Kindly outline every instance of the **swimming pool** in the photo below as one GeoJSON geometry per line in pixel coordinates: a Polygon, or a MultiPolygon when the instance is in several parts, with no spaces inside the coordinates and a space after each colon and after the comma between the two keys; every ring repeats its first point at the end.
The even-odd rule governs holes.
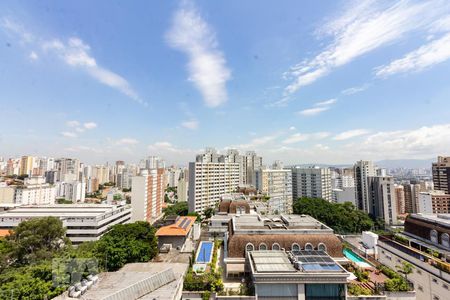
{"type": "Polygon", "coordinates": [[[208,242],[202,241],[199,246],[197,253],[196,259],[196,263],[210,263],[212,259],[213,246],[213,242],[208,242]]]}
{"type": "Polygon", "coordinates": [[[371,267],[371,265],[369,264],[363,259],[351,250],[346,248],[343,252],[346,258],[347,258],[355,263],[360,267],[365,268],[371,267]]]}

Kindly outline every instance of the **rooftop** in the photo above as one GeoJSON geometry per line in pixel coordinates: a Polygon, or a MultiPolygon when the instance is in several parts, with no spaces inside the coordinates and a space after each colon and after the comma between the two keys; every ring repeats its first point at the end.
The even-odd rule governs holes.
{"type": "Polygon", "coordinates": [[[38,205],[22,206],[2,212],[0,214],[0,218],[23,217],[42,217],[51,216],[63,218],[64,217],[100,217],[105,214],[124,207],[114,206],[115,205],[92,204],[63,204],[61,205],[38,205]]]}
{"type": "Polygon", "coordinates": [[[156,231],[156,236],[186,236],[190,231],[193,225],[196,220],[196,216],[182,216],[177,219],[175,223],[170,225],[164,226],[158,229],[157,233],[156,231]]]}
{"type": "Polygon", "coordinates": [[[450,214],[427,214],[419,213],[417,214],[411,214],[410,217],[413,218],[421,220],[431,222],[435,222],[444,225],[450,226],[450,214]]]}
{"type": "Polygon", "coordinates": [[[303,251],[289,252],[281,251],[268,250],[264,251],[252,251],[248,253],[253,274],[268,274],[272,273],[295,274],[309,274],[313,273],[328,274],[337,274],[347,276],[347,272],[324,251],[303,251]]]}
{"type": "Polygon", "coordinates": [[[271,232],[275,230],[279,232],[282,231],[288,232],[297,231],[323,231],[332,233],[332,229],[310,216],[308,215],[286,215],[281,215],[241,215],[233,217],[233,227],[235,231],[269,231],[271,232]]]}

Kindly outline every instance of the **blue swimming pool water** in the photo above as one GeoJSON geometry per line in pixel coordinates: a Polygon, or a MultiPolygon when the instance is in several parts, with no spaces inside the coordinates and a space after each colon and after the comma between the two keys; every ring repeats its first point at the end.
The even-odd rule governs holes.
{"type": "Polygon", "coordinates": [[[211,262],[212,258],[213,244],[212,242],[206,242],[202,241],[199,247],[199,249],[197,253],[196,262],[197,263],[207,263],[211,262]]]}
{"type": "Polygon", "coordinates": [[[370,264],[369,264],[363,259],[356,254],[351,250],[346,248],[343,252],[346,257],[350,260],[356,263],[366,267],[370,267],[370,264]]]}

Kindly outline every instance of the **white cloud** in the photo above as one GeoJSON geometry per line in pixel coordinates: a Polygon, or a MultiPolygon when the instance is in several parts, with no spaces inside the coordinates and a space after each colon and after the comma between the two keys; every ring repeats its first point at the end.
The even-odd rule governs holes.
{"type": "Polygon", "coordinates": [[[123,138],[116,141],[117,146],[118,145],[135,145],[139,143],[140,142],[136,139],[132,138],[123,138]]]}
{"type": "Polygon", "coordinates": [[[307,134],[297,133],[295,134],[294,134],[289,137],[281,142],[284,144],[291,144],[299,142],[308,140],[309,138],[309,136],[307,134]]]}
{"type": "Polygon", "coordinates": [[[36,53],[35,51],[31,51],[29,55],[30,56],[28,56],[31,61],[35,61],[39,59],[39,57],[36,53]]]}
{"type": "Polygon", "coordinates": [[[89,129],[93,129],[97,127],[97,124],[93,122],[87,122],[83,124],[84,128],[89,129]]]}
{"type": "Polygon", "coordinates": [[[72,127],[76,127],[80,125],[80,123],[78,121],[74,120],[70,121],[67,121],[66,124],[67,126],[72,127]]]}
{"type": "Polygon", "coordinates": [[[317,106],[329,106],[337,102],[337,99],[330,99],[328,100],[322,101],[315,104],[317,106]]]}
{"type": "Polygon", "coordinates": [[[321,107],[317,107],[301,110],[303,111],[296,112],[300,115],[307,116],[314,116],[330,109],[330,107],[323,106],[321,107]]]}
{"type": "Polygon", "coordinates": [[[20,43],[25,44],[33,42],[36,38],[29,32],[19,23],[16,22],[9,18],[5,17],[4,17],[0,19],[0,27],[2,27],[7,34],[12,35],[17,35],[19,38],[20,43]]]}
{"type": "Polygon", "coordinates": [[[318,132],[314,133],[296,133],[290,136],[281,142],[284,144],[292,144],[297,143],[302,141],[313,140],[318,140],[323,139],[329,136],[331,134],[327,132],[318,132]]]}
{"type": "Polygon", "coordinates": [[[215,33],[208,23],[202,18],[196,9],[192,4],[185,4],[177,10],[173,18],[171,27],[166,36],[169,45],[174,48],[186,53],[189,58],[188,68],[189,74],[189,80],[193,82],[202,95],[206,105],[210,107],[216,107],[226,102],[227,100],[226,82],[231,78],[231,73],[226,65],[226,61],[224,55],[218,48],[218,44],[215,33]]]}
{"type": "Polygon", "coordinates": [[[147,105],[134,90],[128,82],[128,81],[121,76],[109,70],[98,65],[95,58],[90,55],[90,46],[77,37],[72,37],[65,43],[57,39],[51,41],[43,42],[42,47],[44,51],[48,52],[50,51],[55,54],[68,65],[75,68],[80,68],[86,71],[91,77],[104,84],[119,91],[135,101],[146,106],[147,105]]]}
{"type": "Polygon", "coordinates": [[[290,129],[288,130],[294,131],[292,130],[296,130],[296,127],[292,126],[288,128],[290,129]]]}
{"type": "Polygon", "coordinates": [[[95,147],[91,147],[83,145],[76,145],[78,146],[68,147],[64,149],[65,151],[78,153],[81,152],[87,152],[94,153],[98,154],[103,153],[102,149],[95,147]]]}
{"type": "Polygon", "coordinates": [[[61,135],[65,137],[72,138],[76,138],[77,136],[77,134],[73,132],[63,131],[65,132],[61,132],[61,135]]]}
{"type": "Polygon", "coordinates": [[[423,159],[447,153],[450,148],[450,124],[440,124],[442,125],[425,126],[417,129],[380,132],[376,133],[365,138],[363,142],[353,143],[346,146],[354,153],[358,153],[359,157],[364,156],[373,159],[391,159],[408,158],[423,159]]]}
{"type": "Polygon", "coordinates": [[[334,140],[339,140],[337,141],[345,140],[360,136],[368,134],[371,131],[369,131],[365,129],[355,129],[353,130],[345,131],[333,137],[334,140]]]}
{"type": "Polygon", "coordinates": [[[293,80],[285,89],[285,95],[289,95],[321,78],[336,68],[344,65],[365,54],[399,40],[407,33],[426,26],[435,19],[435,15],[439,13],[440,6],[446,5],[438,1],[432,1],[413,3],[409,1],[391,2],[362,1],[349,3],[347,8],[341,16],[331,20],[318,30],[319,35],[323,37],[332,36],[332,42],[320,53],[313,58],[304,60],[286,73],[284,76],[293,80]]]}
{"type": "Polygon", "coordinates": [[[369,88],[369,84],[362,84],[364,85],[352,87],[344,90],[341,93],[345,95],[352,95],[363,91],[369,88]]]}
{"type": "Polygon", "coordinates": [[[376,76],[381,77],[386,77],[397,73],[418,72],[450,59],[450,33],[448,33],[440,38],[434,40],[407,54],[402,58],[393,61],[387,65],[376,68],[376,76]]]}
{"type": "Polygon", "coordinates": [[[181,127],[182,126],[185,128],[193,130],[197,129],[199,125],[199,122],[195,119],[190,119],[192,120],[185,121],[181,123],[181,127]]]}

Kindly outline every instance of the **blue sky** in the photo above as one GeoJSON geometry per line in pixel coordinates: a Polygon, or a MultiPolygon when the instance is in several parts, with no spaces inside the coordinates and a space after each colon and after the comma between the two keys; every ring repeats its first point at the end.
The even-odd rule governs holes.
{"type": "Polygon", "coordinates": [[[0,156],[35,155],[78,157],[91,164],[120,159],[134,162],[148,155],[161,155],[172,163],[185,164],[204,147],[211,146],[223,151],[230,147],[242,150],[256,150],[269,163],[277,158],[288,163],[348,163],[361,159],[429,158],[441,154],[449,154],[450,138],[450,3],[446,1],[280,1],[71,1],[1,1],[0,6],[0,127],[0,156]]]}

